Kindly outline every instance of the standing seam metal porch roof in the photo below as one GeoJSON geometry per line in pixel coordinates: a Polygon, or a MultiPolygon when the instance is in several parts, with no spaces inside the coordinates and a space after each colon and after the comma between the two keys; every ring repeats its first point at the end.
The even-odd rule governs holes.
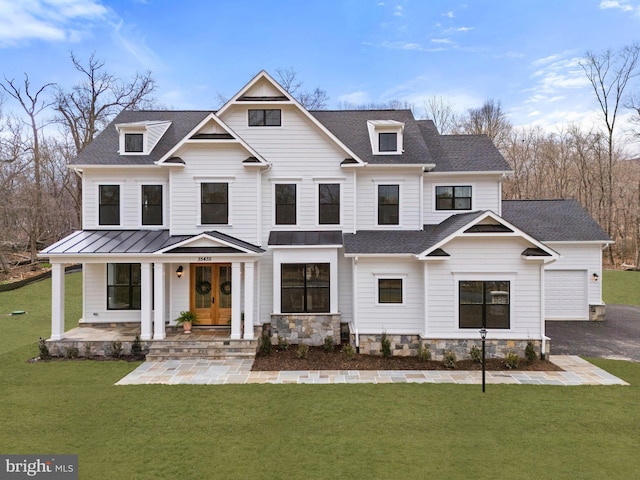
{"type": "MultiPolygon", "coordinates": [[[[201,235],[202,233],[191,235],[170,235],[168,230],[86,230],[74,232],[53,245],[41,251],[40,255],[55,255],[116,254],[151,254],[201,235]]],[[[257,253],[264,253],[264,249],[226,234],[214,231],[204,233],[207,235],[237,247],[257,253]]],[[[201,247],[203,252],[210,253],[209,247],[201,247]]],[[[190,253],[197,253],[198,247],[194,247],[190,253]]]]}

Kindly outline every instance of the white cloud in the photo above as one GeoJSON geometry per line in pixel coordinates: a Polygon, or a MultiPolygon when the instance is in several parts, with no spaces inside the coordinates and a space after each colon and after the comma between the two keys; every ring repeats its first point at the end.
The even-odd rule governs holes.
{"type": "Polygon", "coordinates": [[[453,41],[449,39],[443,38],[434,38],[430,40],[432,43],[441,44],[447,44],[449,45],[453,43],[453,41]]]}
{"type": "Polygon", "coordinates": [[[602,0],[599,6],[601,10],[602,9],[619,9],[624,12],[633,11],[634,7],[630,5],[628,0],[602,0]]]}
{"type": "Polygon", "coordinates": [[[160,57],[150,48],[147,46],[145,37],[137,34],[132,27],[124,25],[122,20],[118,23],[113,25],[113,32],[114,40],[139,62],[145,68],[151,70],[158,70],[164,68],[164,64],[160,57]]]}
{"type": "Polygon", "coordinates": [[[48,41],[77,41],[83,37],[82,33],[86,26],[86,22],[101,20],[105,18],[109,10],[95,0],[0,0],[0,47],[6,47],[11,46],[34,39],[48,41]]]}
{"type": "Polygon", "coordinates": [[[364,105],[370,102],[370,97],[366,92],[362,91],[353,92],[341,95],[338,98],[340,103],[348,105],[364,105]]]}
{"type": "Polygon", "coordinates": [[[395,9],[394,10],[393,15],[396,16],[403,16],[403,7],[401,6],[397,6],[393,8],[395,9]]]}
{"type": "Polygon", "coordinates": [[[454,18],[454,16],[455,16],[453,11],[449,11],[441,15],[449,18],[454,18]]]}

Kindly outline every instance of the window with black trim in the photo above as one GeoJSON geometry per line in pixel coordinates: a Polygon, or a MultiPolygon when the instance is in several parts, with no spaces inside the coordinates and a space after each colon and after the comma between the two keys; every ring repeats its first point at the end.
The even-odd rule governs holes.
{"type": "Polygon", "coordinates": [[[471,198],[472,196],[472,186],[436,186],[436,210],[470,210],[472,206],[471,198]]]}
{"type": "Polygon", "coordinates": [[[319,263],[317,264],[281,264],[281,313],[330,313],[330,263],[319,263]]]}
{"type": "Polygon", "coordinates": [[[142,205],[142,225],[163,225],[163,212],[162,185],[142,185],[141,189],[142,205]]]}
{"type": "Polygon", "coordinates": [[[99,225],[120,225],[120,185],[99,185],[99,225]]]}
{"type": "Polygon", "coordinates": [[[228,199],[228,183],[201,183],[201,224],[228,224],[228,214],[229,210],[228,199]]]}
{"type": "Polygon", "coordinates": [[[258,126],[281,126],[281,109],[248,109],[248,125],[253,127],[258,126]]]}
{"type": "Polygon", "coordinates": [[[138,263],[109,263],[107,266],[107,310],[141,310],[141,265],[138,263]]]}
{"type": "Polygon", "coordinates": [[[340,184],[318,184],[319,202],[319,224],[326,225],[335,225],[340,224],[340,184]]]}
{"type": "Polygon", "coordinates": [[[275,225],[296,225],[296,184],[275,184],[275,225]]]}
{"type": "Polygon", "coordinates": [[[399,225],[399,185],[378,185],[378,225],[399,225]]]}
{"type": "Polygon", "coordinates": [[[124,144],[125,152],[135,152],[140,153],[144,151],[144,135],[141,133],[125,133],[124,138],[124,144]]]}
{"type": "Polygon", "coordinates": [[[403,280],[398,278],[378,278],[378,303],[383,304],[403,304],[403,280]]]}
{"type": "Polygon", "coordinates": [[[479,328],[484,327],[488,329],[510,329],[510,281],[459,281],[459,328],[479,328]]]}
{"type": "Polygon", "coordinates": [[[398,134],[394,132],[395,133],[379,133],[379,152],[397,152],[397,140],[398,134]]]}

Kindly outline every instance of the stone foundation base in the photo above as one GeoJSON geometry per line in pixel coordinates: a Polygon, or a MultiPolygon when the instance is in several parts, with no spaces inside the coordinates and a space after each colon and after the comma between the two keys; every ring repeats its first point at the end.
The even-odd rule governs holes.
{"type": "Polygon", "coordinates": [[[292,344],[305,344],[315,346],[322,345],[327,337],[332,337],[336,344],[340,342],[341,336],[341,314],[335,314],[315,315],[311,314],[271,314],[270,336],[273,344],[278,344],[278,337],[288,340],[292,344]]]}
{"type": "Polygon", "coordinates": [[[589,310],[589,320],[592,321],[604,321],[605,319],[605,305],[590,305],[589,310]]]}
{"type": "MultiPolygon", "coordinates": [[[[467,339],[463,340],[457,339],[421,339],[419,335],[387,335],[391,343],[392,356],[416,356],[421,345],[429,348],[433,360],[442,360],[445,352],[450,350],[454,352],[458,360],[471,359],[470,352],[472,347],[476,346],[481,349],[482,345],[481,339],[467,339]]],[[[529,340],[491,340],[487,339],[485,343],[485,352],[486,358],[504,358],[508,352],[512,352],[521,357],[525,357],[525,349],[529,340]]],[[[361,354],[381,355],[381,334],[360,334],[359,339],[359,350],[361,354]]],[[[538,358],[540,358],[541,340],[531,340],[533,344],[538,358]]],[[[550,351],[550,341],[545,341],[545,347],[547,359],[550,351]]],[[[351,343],[355,345],[355,335],[351,334],[351,343]]]]}
{"type": "MultiPolygon", "coordinates": [[[[63,357],[69,355],[69,349],[77,349],[77,357],[108,357],[112,355],[114,341],[78,341],[61,339],[63,340],[47,340],[46,344],[51,355],[63,357]]],[[[131,352],[132,341],[121,341],[122,355],[129,355],[131,352]]],[[[141,346],[143,351],[148,351],[152,342],[148,341],[141,341],[141,346]]]]}

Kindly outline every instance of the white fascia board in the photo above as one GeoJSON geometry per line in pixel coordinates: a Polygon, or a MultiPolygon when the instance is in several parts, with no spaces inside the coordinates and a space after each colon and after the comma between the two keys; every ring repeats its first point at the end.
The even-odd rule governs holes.
{"type": "MultiPolygon", "coordinates": [[[[185,247],[192,243],[202,239],[210,240],[214,245],[211,246],[218,246],[220,245],[229,247],[234,248],[253,255],[260,255],[259,253],[248,250],[236,244],[222,240],[223,239],[216,238],[205,233],[202,233],[187,239],[180,242],[164,248],[153,253],[153,255],[157,255],[162,254],[170,250],[181,247],[185,247]]],[[[185,254],[189,255],[193,256],[193,254],[185,254]]]]}
{"type": "Polygon", "coordinates": [[[374,169],[381,168],[379,169],[388,168],[417,168],[426,173],[425,170],[435,168],[436,164],[414,164],[416,163],[408,164],[379,164],[367,163],[362,165],[370,169],[374,169]]]}
{"type": "Polygon", "coordinates": [[[482,237],[486,238],[492,236],[499,238],[514,237],[520,237],[549,254],[554,261],[560,257],[559,253],[543,243],[535,239],[496,214],[491,211],[487,211],[463,226],[440,242],[421,253],[418,257],[421,260],[426,259],[427,255],[433,251],[449,243],[451,240],[460,236],[468,229],[479,223],[487,218],[491,218],[497,222],[511,229],[514,233],[493,235],[491,234],[480,234],[476,235],[472,234],[466,236],[482,237]]]}
{"type": "Polygon", "coordinates": [[[194,135],[198,131],[208,122],[212,120],[213,121],[230,135],[234,136],[236,142],[245,148],[250,154],[254,156],[263,163],[264,166],[268,164],[264,158],[250,146],[239,136],[218,117],[212,112],[211,112],[182,139],[161,158],[156,163],[159,165],[164,165],[164,162],[173,156],[176,151],[189,141],[190,137],[194,135]]]}
{"type": "Polygon", "coordinates": [[[544,242],[549,246],[557,244],[558,245],[574,245],[578,246],[583,245],[603,245],[603,249],[604,248],[609,245],[617,243],[612,240],[604,241],[606,240],[595,240],[593,241],[552,241],[544,242]]]}
{"type": "MultiPolygon", "coordinates": [[[[342,150],[349,156],[363,165],[365,163],[341,141],[334,135],[321,123],[312,115],[287,91],[272,77],[263,69],[215,113],[220,117],[227,110],[247,91],[256,83],[263,78],[270,82],[282,95],[287,97],[291,103],[297,107],[307,118],[314,125],[319,129],[337,145],[342,150]]],[[[278,105],[282,105],[282,102],[277,102],[278,105]]]]}
{"type": "Polygon", "coordinates": [[[367,258],[416,258],[416,254],[406,253],[397,253],[393,254],[389,253],[345,253],[343,257],[350,258],[362,258],[360,257],[367,258]]]}
{"type": "Polygon", "coordinates": [[[117,169],[152,168],[156,168],[159,166],[154,163],[152,164],[68,164],[67,168],[78,170],[91,169],[117,169]]]}

